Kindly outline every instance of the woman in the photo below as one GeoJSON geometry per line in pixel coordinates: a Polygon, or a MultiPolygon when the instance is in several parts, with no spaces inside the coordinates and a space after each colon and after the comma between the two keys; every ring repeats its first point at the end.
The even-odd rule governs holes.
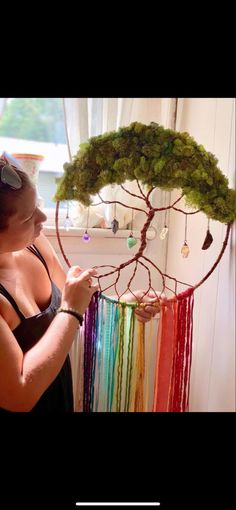
{"type": "MultiPolygon", "coordinates": [[[[55,411],[68,412],[73,411],[73,398],[70,360],[68,354],[78,329],[82,323],[84,313],[94,292],[98,291],[98,285],[93,283],[92,277],[96,275],[96,270],[92,269],[83,270],[78,266],[71,267],[66,275],[51,245],[41,232],[46,216],[38,207],[36,190],[26,174],[14,165],[3,155],[0,159],[0,412],[14,411],[51,412],[55,411]]],[[[150,305],[144,310],[140,307],[135,310],[139,319],[145,322],[159,311],[156,295],[145,296],[144,301],[150,305]]],[[[143,291],[135,291],[138,299],[143,295],[143,291]]],[[[134,296],[127,294],[126,301],[132,301],[134,296]]]]}

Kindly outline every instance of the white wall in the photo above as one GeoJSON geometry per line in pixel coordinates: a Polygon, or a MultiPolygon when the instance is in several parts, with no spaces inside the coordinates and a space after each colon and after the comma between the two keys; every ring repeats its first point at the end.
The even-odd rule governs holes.
{"type": "MultiPolygon", "coordinates": [[[[190,411],[235,411],[235,226],[231,233],[229,243],[221,261],[214,272],[204,284],[195,291],[192,370],[190,392],[190,411]]],[[[218,165],[229,180],[230,187],[235,187],[235,100],[231,98],[188,98],[179,100],[179,109],[176,130],[189,132],[197,142],[203,144],[207,150],[215,154],[219,161],[218,165]]],[[[214,221],[210,221],[210,227],[214,240],[210,248],[205,251],[201,250],[207,227],[206,216],[200,213],[188,219],[188,241],[190,252],[188,259],[183,259],[180,253],[180,249],[184,239],[184,214],[171,213],[167,268],[168,274],[177,274],[179,279],[195,284],[206,274],[216,260],[221,248],[225,233],[225,225],[214,221]]]]}

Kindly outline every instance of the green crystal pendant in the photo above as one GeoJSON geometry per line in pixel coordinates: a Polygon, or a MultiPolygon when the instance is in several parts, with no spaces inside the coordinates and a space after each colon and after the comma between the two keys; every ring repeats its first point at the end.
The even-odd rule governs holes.
{"type": "Polygon", "coordinates": [[[131,248],[137,244],[137,239],[134,238],[132,234],[130,234],[130,235],[127,239],[127,244],[128,248],[131,248]]]}

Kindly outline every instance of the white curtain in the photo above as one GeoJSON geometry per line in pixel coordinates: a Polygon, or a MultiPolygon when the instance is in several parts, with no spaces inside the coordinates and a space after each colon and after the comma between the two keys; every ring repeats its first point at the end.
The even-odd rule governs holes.
{"type": "MultiPolygon", "coordinates": [[[[87,141],[91,136],[95,136],[103,133],[109,131],[117,130],[120,126],[128,126],[131,122],[138,121],[148,125],[152,121],[162,125],[167,128],[175,129],[175,121],[177,102],[175,98],[63,98],[68,148],[71,160],[79,148],[80,143],[87,141]]],[[[82,375],[83,369],[83,337],[74,342],[70,352],[72,365],[73,382],[75,403],[75,411],[82,411],[83,381],[82,375]]],[[[127,194],[121,190],[119,186],[108,186],[101,191],[102,198],[111,200],[116,199],[129,204],[140,206],[140,200],[134,199],[129,194],[127,202],[127,194]]],[[[107,222],[111,221],[114,211],[113,206],[103,206],[103,209],[96,208],[96,212],[91,210],[89,215],[91,220],[90,227],[96,224],[96,216],[102,215],[106,217],[107,222]]],[[[127,224],[131,221],[131,210],[120,207],[116,207],[116,216],[120,224],[120,228],[125,228],[127,224]]],[[[87,214],[82,205],[78,205],[77,209],[78,221],[77,225],[84,226],[86,225],[87,214]]],[[[168,200],[168,197],[160,191],[153,192],[153,200],[159,203],[168,200]]],[[[138,213],[134,219],[134,228],[143,223],[143,213],[138,213]]],[[[136,183],[127,182],[124,186],[132,192],[138,191],[136,183]]]]}
{"type": "Polygon", "coordinates": [[[0,119],[4,111],[6,105],[7,99],[8,98],[0,98],[0,119]]]}
{"type": "MultiPolygon", "coordinates": [[[[166,127],[174,127],[173,120],[176,108],[176,100],[173,98],[63,98],[65,123],[69,153],[71,159],[78,152],[80,143],[87,141],[92,136],[96,136],[105,132],[116,130],[120,127],[127,126],[132,122],[136,121],[148,124],[153,121],[158,123],[166,127]]],[[[132,210],[119,206],[100,205],[99,208],[90,208],[88,227],[101,226],[110,226],[111,222],[115,215],[119,223],[119,228],[126,228],[131,221],[132,217],[132,210]]],[[[124,203],[128,203],[134,207],[140,207],[140,200],[129,195],[118,186],[111,186],[109,185],[102,190],[101,195],[104,200],[118,200],[124,203]]],[[[85,208],[80,204],[75,204],[71,211],[71,216],[75,226],[84,227],[87,225],[87,213],[85,208]]],[[[129,191],[139,194],[139,191],[136,182],[132,182],[126,181],[125,186],[129,191]]],[[[134,227],[139,225],[138,219],[139,215],[134,211],[133,213],[134,227]]],[[[94,203],[100,202],[97,196],[94,196],[94,203]]]]}
{"type": "Polygon", "coordinates": [[[108,131],[116,130],[120,127],[127,126],[132,122],[136,121],[148,124],[153,121],[158,123],[166,127],[173,127],[173,118],[176,108],[176,98],[63,98],[66,130],[68,146],[71,157],[78,151],[80,143],[87,141],[92,136],[98,135],[108,131]]]}

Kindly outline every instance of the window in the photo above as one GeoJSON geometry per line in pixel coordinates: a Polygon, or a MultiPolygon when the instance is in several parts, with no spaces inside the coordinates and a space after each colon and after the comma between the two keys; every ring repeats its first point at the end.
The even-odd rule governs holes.
{"type": "MultiPolygon", "coordinates": [[[[42,155],[44,159],[40,163],[37,185],[39,194],[42,198],[44,204],[43,208],[47,216],[47,221],[44,225],[51,227],[55,226],[55,211],[56,203],[52,200],[56,190],[56,180],[63,175],[63,165],[70,160],[67,143],[64,119],[63,98],[8,98],[0,118],[0,154],[4,151],[14,154],[31,154],[42,155]]],[[[111,222],[114,216],[114,206],[101,205],[90,209],[89,213],[77,202],[60,202],[59,225],[67,227],[67,214],[75,229],[87,228],[111,229],[111,222]]],[[[84,127],[88,121],[88,132],[92,135],[98,134],[102,128],[103,99],[95,98],[88,98],[87,107],[83,109],[80,104],[82,115],[88,109],[89,115],[80,121],[84,127]]],[[[130,209],[125,210],[122,206],[117,205],[116,215],[120,225],[120,231],[129,229],[132,219],[132,214],[130,209]]],[[[118,199],[122,200],[124,192],[116,186],[113,191],[109,186],[103,189],[102,195],[105,200],[118,199]]],[[[67,99],[67,103],[70,107],[69,112],[74,122],[73,114],[75,106],[74,100],[67,99]]],[[[134,211],[134,228],[143,222],[137,219],[138,215],[134,211]]],[[[113,114],[109,120],[114,121],[114,109],[113,114]]],[[[133,206],[141,206],[139,201],[133,206]]],[[[79,104],[75,104],[79,111],[79,104]]],[[[123,202],[127,203],[127,196],[123,202]]],[[[130,182],[125,186],[129,188],[130,182]]],[[[75,138],[78,135],[75,130],[75,138]]]]}
{"type": "MultiPolygon", "coordinates": [[[[0,122],[0,152],[6,151],[11,154],[18,153],[35,154],[42,155],[44,158],[40,165],[38,180],[38,191],[44,202],[44,207],[48,215],[49,222],[54,217],[55,203],[52,199],[55,193],[56,187],[56,179],[63,174],[63,164],[69,159],[64,122],[63,103],[61,98],[8,98],[0,122]]],[[[61,204],[60,209],[67,206],[65,204],[61,204]]]]}

